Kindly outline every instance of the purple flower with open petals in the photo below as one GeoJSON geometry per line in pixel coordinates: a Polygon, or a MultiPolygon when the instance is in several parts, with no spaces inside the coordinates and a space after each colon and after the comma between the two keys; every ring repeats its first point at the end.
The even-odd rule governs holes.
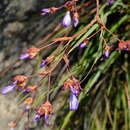
{"type": "Polygon", "coordinates": [[[73,111],[78,109],[78,103],[79,105],[78,98],[72,93],[71,92],[70,100],[69,105],[70,103],[70,110],[72,110],[73,111]]]}
{"type": "Polygon", "coordinates": [[[29,59],[29,57],[30,57],[28,53],[23,53],[21,54],[19,59],[22,60],[29,59]]]}
{"type": "Polygon", "coordinates": [[[17,82],[12,82],[14,83],[10,85],[3,88],[1,91],[2,94],[6,94],[12,91],[13,91],[16,86],[17,82]]]}
{"type": "Polygon", "coordinates": [[[67,27],[71,25],[71,20],[70,11],[66,12],[66,13],[64,17],[62,22],[64,27],[67,27]]]}

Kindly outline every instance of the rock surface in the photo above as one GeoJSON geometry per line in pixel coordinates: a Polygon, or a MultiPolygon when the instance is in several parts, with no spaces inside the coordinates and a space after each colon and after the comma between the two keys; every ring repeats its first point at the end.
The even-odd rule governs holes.
{"type": "MultiPolygon", "coordinates": [[[[21,62],[19,62],[15,64],[15,62],[18,58],[21,52],[30,46],[33,45],[39,40],[52,30],[57,24],[60,20],[56,18],[57,14],[52,15],[42,16],[39,14],[42,12],[40,12],[42,8],[48,8],[48,7],[61,5],[63,2],[63,0],[56,0],[58,1],[50,0],[2,0],[0,3],[0,73],[0,84],[1,88],[9,84],[10,83],[9,81],[12,76],[18,74],[28,74],[32,73],[34,64],[35,64],[35,61],[32,61],[31,64],[26,65],[28,64],[21,62]],[[14,67],[11,67],[7,73],[3,73],[6,72],[7,67],[9,66],[11,65],[14,67]]],[[[19,111],[17,104],[17,100],[16,93],[12,93],[6,96],[0,94],[0,130],[6,130],[10,129],[7,126],[8,122],[15,118],[17,114],[19,114],[20,109],[19,111]]],[[[23,128],[19,126],[18,130],[23,130],[23,128]]]]}

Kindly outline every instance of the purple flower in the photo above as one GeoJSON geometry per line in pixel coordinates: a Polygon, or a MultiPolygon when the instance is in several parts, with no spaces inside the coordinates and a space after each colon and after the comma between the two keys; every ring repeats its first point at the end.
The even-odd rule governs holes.
{"type": "Polygon", "coordinates": [[[4,94],[6,94],[14,90],[15,86],[16,85],[8,85],[10,86],[6,86],[6,87],[2,89],[1,93],[4,94]]]}
{"type": "Polygon", "coordinates": [[[124,45],[124,49],[125,51],[129,51],[130,45],[130,43],[126,44],[128,45],[124,45]]]}
{"type": "Polygon", "coordinates": [[[71,25],[71,18],[69,10],[68,13],[67,11],[64,17],[62,22],[64,27],[67,27],[71,25]]]}
{"type": "Polygon", "coordinates": [[[41,117],[41,115],[37,114],[36,115],[34,119],[34,121],[38,121],[41,117]]]}
{"type": "Polygon", "coordinates": [[[78,18],[76,17],[74,17],[74,27],[78,27],[77,26],[79,22],[78,18]]]}
{"type": "Polygon", "coordinates": [[[2,94],[6,94],[12,91],[13,91],[16,86],[17,82],[12,82],[14,83],[10,85],[3,88],[1,91],[2,94]]]}
{"type": "Polygon", "coordinates": [[[108,4],[111,5],[113,4],[114,0],[108,0],[108,4]]]}
{"type": "Polygon", "coordinates": [[[105,50],[105,57],[108,58],[110,54],[111,53],[107,50],[106,52],[105,50]]]}
{"type": "Polygon", "coordinates": [[[80,43],[79,47],[82,48],[86,47],[88,45],[84,42],[82,43],[80,43]]]}
{"type": "Polygon", "coordinates": [[[124,48],[125,51],[129,51],[129,48],[124,48]]]}
{"type": "MultiPolygon", "coordinates": [[[[49,119],[49,115],[47,114],[45,114],[44,117],[44,119],[47,126],[49,124],[48,119],[49,119]]],[[[34,119],[34,121],[38,121],[42,116],[43,118],[43,115],[37,114],[36,115],[34,119]]]]}
{"type": "Polygon", "coordinates": [[[23,53],[21,54],[19,59],[22,60],[29,59],[29,57],[30,57],[28,53],[23,53]]]}
{"type": "Polygon", "coordinates": [[[25,90],[21,93],[23,94],[24,94],[24,95],[29,93],[31,91],[27,90],[25,90]]]}
{"type": "Polygon", "coordinates": [[[45,114],[44,117],[46,125],[48,125],[49,124],[48,119],[49,119],[49,115],[47,114],[45,114]]]}
{"type": "Polygon", "coordinates": [[[42,12],[45,13],[49,13],[50,11],[50,9],[48,8],[44,9],[42,9],[42,12]]]}
{"type": "Polygon", "coordinates": [[[44,14],[50,13],[50,8],[48,8],[40,10],[42,11],[42,14],[40,15],[46,15],[44,14]]]}
{"type": "Polygon", "coordinates": [[[43,68],[47,63],[47,61],[46,60],[42,60],[42,63],[40,64],[40,68],[43,68]]]}
{"type": "Polygon", "coordinates": [[[70,89],[72,93],[76,96],[78,96],[80,92],[77,90],[72,86],[70,86],[70,89]]]}
{"type": "Polygon", "coordinates": [[[79,103],[77,98],[72,92],[70,98],[70,104],[69,102],[70,106],[70,110],[72,110],[73,111],[78,109],[78,105],[79,103]]]}

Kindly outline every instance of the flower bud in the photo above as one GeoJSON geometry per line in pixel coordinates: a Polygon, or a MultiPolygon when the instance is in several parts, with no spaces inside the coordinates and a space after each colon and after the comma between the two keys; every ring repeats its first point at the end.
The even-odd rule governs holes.
{"type": "Polygon", "coordinates": [[[79,22],[78,16],[79,17],[77,12],[75,12],[74,15],[74,27],[78,27],[77,26],[79,22]]]}
{"type": "Polygon", "coordinates": [[[67,27],[71,25],[71,20],[70,11],[66,12],[66,13],[64,17],[62,22],[64,27],[67,27]]]}
{"type": "Polygon", "coordinates": [[[45,14],[50,12],[50,8],[48,8],[44,9],[41,10],[43,14],[44,12],[45,14]]]}
{"type": "Polygon", "coordinates": [[[88,45],[84,42],[82,43],[80,43],[79,47],[82,48],[86,47],[88,45]]]}

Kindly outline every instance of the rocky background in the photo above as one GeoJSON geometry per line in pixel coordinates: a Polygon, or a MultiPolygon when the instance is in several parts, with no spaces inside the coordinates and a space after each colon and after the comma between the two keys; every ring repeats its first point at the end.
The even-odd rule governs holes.
{"type": "MultiPolygon", "coordinates": [[[[16,62],[21,52],[23,51],[30,46],[35,45],[36,45],[38,41],[48,34],[61,20],[62,19],[57,18],[58,12],[54,15],[49,14],[51,15],[42,16],[40,15],[42,7],[43,8],[47,8],[53,6],[57,6],[61,5],[65,1],[61,0],[1,0],[0,3],[0,88],[1,88],[9,84],[12,76],[18,74],[28,74],[32,73],[33,69],[33,67],[36,61],[32,61],[28,64],[24,62],[16,62]]],[[[5,96],[0,94],[0,130],[7,130],[9,129],[7,125],[9,121],[13,120],[20,112],[19,108],[17,104],[17,95],[15,92],[9,94],[5,96]]],[[[18,129],[19,130],[23,130],[22,124],[21,124],[18,129]]],[[[39,129],[44,129],[42,128],[36,128],[39,129]]]]}

